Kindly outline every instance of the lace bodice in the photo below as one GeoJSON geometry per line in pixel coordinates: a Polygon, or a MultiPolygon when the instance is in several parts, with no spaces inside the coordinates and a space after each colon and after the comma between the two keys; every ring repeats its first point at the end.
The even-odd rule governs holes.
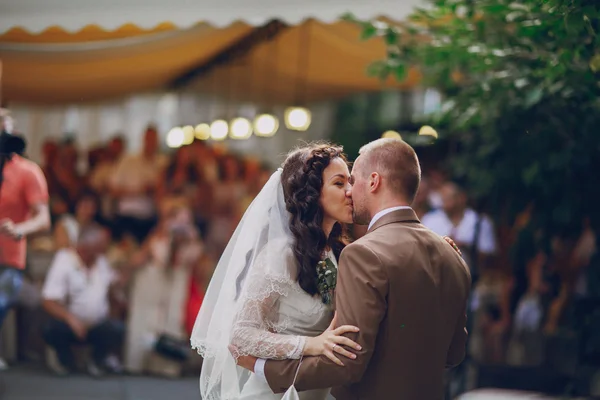
{"type": "MultiPolygon", "coordinates": [[[[323,303],[320,296],[311,296],[303,291],[295,279],[296,263],[290,247],[286,245],[283,250],[285,257],[279,253],[279,259],[285,259],[286,265],[281,265],[278,271],[262,267],[269,265],[267,259],[272,248],[263,250],[255,260],[255,264],[252,269],[253,273],[248,277],[242,297],[243,301],[233,324],[231,344],[236,348],[234,356],[249,355],[266,359],[298,359],[302,354],[307,337],[317,336],[327,329],[333,317],[333,309],[323,303]]],[[[336,263],[334,254],[327,255],[336,263]]]]}

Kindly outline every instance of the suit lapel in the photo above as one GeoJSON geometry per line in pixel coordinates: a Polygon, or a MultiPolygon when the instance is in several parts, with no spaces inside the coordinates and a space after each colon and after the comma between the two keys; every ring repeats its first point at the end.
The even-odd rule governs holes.
{"type": "Polygon", "coordinates": [[[368,231],[367,233],[373,232],[375,230],[383,226],[393,223],[421,223],[413,209],[400,209],[386,214],[377,220],[373,225],[368,231]]]}

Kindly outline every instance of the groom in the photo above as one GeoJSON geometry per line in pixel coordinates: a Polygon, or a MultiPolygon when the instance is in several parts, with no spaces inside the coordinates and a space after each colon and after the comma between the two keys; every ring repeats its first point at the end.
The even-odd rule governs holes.
{"type": "MultiPolygon", "coordinates": [[[[440,400],[444,398],[443,379],[445,369],[459,364],[464,356],[467,336],[465,311],[471,283],[467,266],[456,252],[440,237],[421,225],[410,205],[419,187],[420,177],[419,161],[413,149],[402,140],[380,139],[364,146],[354,165],[351,177],[355,223],[369,225],[367,234],[345,248],[341,255],[336,293],[337,325],[357,325],[361,331],[347,336],[362,346],[355,360],[343,358],[344,366],[338,366],[325,357],[305,357],[300,366],[295,384],[298,390],[335,387],[333,394],[337,400],[356,399],[383,400],[393,399],[422,400],[440,400]]],[[[299,365],[299,360],[270,361],[259,360],[247,366],[264,378],[275,393],[285,392],[291,385],[299,365]]]]}

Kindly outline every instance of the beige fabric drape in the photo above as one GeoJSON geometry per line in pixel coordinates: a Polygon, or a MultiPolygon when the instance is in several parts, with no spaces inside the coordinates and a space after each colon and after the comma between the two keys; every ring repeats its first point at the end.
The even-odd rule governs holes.
{"type": "MultiPolygon", "coordinates": [[[[201,65],[249,33],[254,28],[240,21],[223,28],[217,28],[203,22],[187,30],[175,30],[167,24],[150,31],[144,31],[133,26],[127,26],[113,32],[107,32],[99,28],[90,27],[73,34],[54,28],[38,35],[21,30],[12,30],[0,36],[0,58],[4,63],[3,95],[7,101],[44,104],[95,102],[141,92],[163,90],[171,80],[195,66],[201,65]]],[[[391,80],[385,85],[377,79],[366,75],[366,68],[371,62],[385,58],[385,45],[381,39],[360,40],[360,29],[352,24],[340,21],[329,24],[314,20],[302,24],[288,28],[273,41],[255,46],[247,58],[228,68],[218,68],[214,75],[204,76],[191,83],[189,90],[232,96],[237,99],[275,104],[289,104],[300,98],[308,102],[338,98],[353,93],[379,90],[385,87],[409,87],[417,83],[420,75],[412,70],[404,83],[398,83],[391,80]]]]}

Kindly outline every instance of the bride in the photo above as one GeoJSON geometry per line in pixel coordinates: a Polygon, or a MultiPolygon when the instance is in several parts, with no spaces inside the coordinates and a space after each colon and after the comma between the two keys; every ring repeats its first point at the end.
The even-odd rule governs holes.
{"type": "MultiPolygon", "coordinates": [[[[333,330],[334,292],[337,275],[337,260],[344,246],[342,223],[352,223],[352,201],[349,195],[349,169],[341,147],[325,144],[309,144],[290,153],[279,170],[274,173],[248,208],[221,257],[210,283],[191,336],[191,344],[204,359],[200,380],[201,395],[204,400],[246,399],[265,400],[281,400],[291,395],[273,394],[265,380],[236,365],[239,357],[251,356],[264,359],[299,359],[305,356],[323,355],[343,366],[342,357],[356,357],[342,346],[355,349],[359,346],[342,334],[358,330],[357,326],[343,326],[333,330]]],[[[330,390],[313,390],[300,393],[297,398],[304,400],[325,400],[330,390]]]]}
{"type": "MultiPolygon", "coordinates": [[[[273,394],[267,383],[255,375],[236,365],[237,357],[248,355],[266,359],[300,358],[305,355],[324,355],[342,365],[335,353],[352,357],[341,345],[354,348],[358,345],[341,335],[359,328],[346,326],[333,330],[328,328],[333,318],[333,301],[338,258],[344,246],[341,223],[352,223],[352,203],[349,195],[349,169],[341,147],[324,144],[311,144],[291,152],[280,169],[274,173],[246,211],[219,262],[209,286],[191,337],[191,344],[204,358],[200,381],[202,399],[281,399],[282,395],[273,394]]],[[[317,390],[300,393],[300,400],[322,400],[327,398],[329,390],[317,390]]]]}

